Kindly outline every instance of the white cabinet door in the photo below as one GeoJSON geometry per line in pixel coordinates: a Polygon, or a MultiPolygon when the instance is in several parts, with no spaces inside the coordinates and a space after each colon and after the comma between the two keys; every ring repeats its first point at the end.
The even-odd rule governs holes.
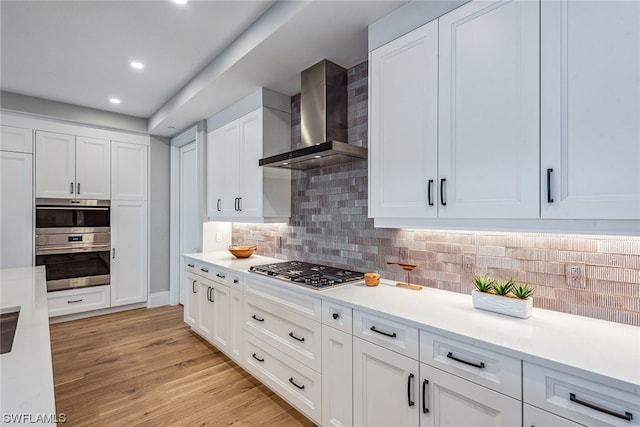
{"type": "Polygon", "coordinates": [[[196,318],[196,325],[195,329],[198,334],[210,342],[212,342],[212,326],[214,322],[214,303],[212,299],[212,295],[213,289],[210,282],[199,278],[196,285],[198,296],[198,315],[196,318]]]}
{"type": "Polygon", "coordinates": [[[33,130],[31,129],[20,128],[2,125],[1,127],[0,148],[1,151],[9,151],[27,153],[33,153],[33,130]]]}
{"type": "Polygon", "coordinates": [[[242,349],[243,347],[243,325],[244,321],[243,314],[243,294],[242,290],[230,288],[229,318],[229,340],[228,353],[230,357],[240,364],[243,359],[242,349]]]}
{"type": "Polygon", "coordinates": [[[328,426],[353,426],[353,378],[352,371],[353,339],[351,335],[326,325],[322,325],[322,424],[328,426]]]}
{"type": "Polygon", "coordinates": [[[112,248],[111,271],[111,306],[118,306],[146,301],[148,294],[148,256],[147,201],[113,201],[111,207],[111,244],[112,248]]]}
{"type": "Polygon", "coordinates": [[[237,120],[211,133],[208,143],[208,150],[207,154],[208,162],[207,166],[209,177],[209,188],[208,192],[211,198],[212,210],[209,214],[210,217],[234,217],[238,216],[237,201],[239,197],[239,138],[240,138],[238,122],[237,120]]]}
{"type": "Polygon", "coordinates": [[[640,219],[640,111],[640,3],[636,1],[564,1],[541,2],[541,74],[542,94],[541,148],[542,218],[597,219],[640,219]]]}
{"type": "Polygon", "coordinates": [[[194,329],[195,329],[198,321],[199,299],[198,295],[199,290],[198,285],[198,277],[185,271],[185,286],[184,293],[185,291],[184,310],[184,321],[194,329]]]}
{"type": "Polygon", "coordinates": [[[246,115],[239,119],[239,132],[240,136],[239,153],[239,189],[238,209],[240,217],[261,217],[263,204],[263,168],[258,165],[259,158],[262,158],[263,146],[263,118],[262,109],[259,109],[246,115]]]}
{"type": "Polygon", "coordinates": [[[438,21],[433,21],[371,52],[369,60],[370,108],[369,176],[370,180],[370,216],[378,218],[418,218],[435,217],[437,213],[437,189],[435,185],[437,180],[438,106],[438,21]]]}
{"type": "Polygon", "coordinates": [[[110,141],[101,139],[82,137],[76,137],[76,197],[84,199],[94,199],[107,200],[111,199],[110,182],[111,156],[110,141]]]}
{"type": "Polygon", "coordinates": [[[420,367],[420,427],[454,427],[463,426],[486,427],[511,427],[521,425],[522,419],[521,401],[517,400],[422,363],[420,367]]]}
{"type": "Polygon", "coordinates": [[[439,197],[439,216],[453,218],[539,218],[539,3],[532,1],[481,1],[468,3],[439,18],[439,175],[438,188],[443,190],[439,197]]]}
{"type": "Polygon", "coordinates": [[[215,130],[207,134],[207,216],[211,219],[223,216],[223,199],[225,172],[223,159],[225,147],[224,142],[224,127],[215,130]]]}
{"type": "Polygon", "coordinates": [[[144,145],[133,144],[124,142],[112,141],[111,146],[112,163],[111,168],[111,174],[112,200],[147,200],[148,174],[148,147],[144,145]]]}
{"type": "Polygon", "coordinates": [[[353,418],[355,426],[417,426],[419,422],[417,385],[419,364],[417,361],[361,339],[354,336],[353,341],[353,418]]]}
{"type": "MultiPolygon", "coordinates": [[[[0,216],[0,268],[28,267],[33,265],[33,207],[32,172],[32,154],[4,151],[0,151],[0,206],[2,210],[0,216]]],[[[2,138],[4,138],[4,126],[2,138]]]]}
{"type": "Polygon", "coordinates": [[[35,158],[36,170],[35,176],[36,184],[36,197],[41,198],[58,198],[71,199],[75,198],[75,136],[54,133],[37,131],[36,136],[35,158]]]}
{"type": "Polygon", "coordinates": [[[214,281],[210,295],[213,305],[213,317],[211,327],[211,342],[220,350],[226,353],[229,353],[230,327],[230,301],[231,297],[229,288],[214,281]]]}

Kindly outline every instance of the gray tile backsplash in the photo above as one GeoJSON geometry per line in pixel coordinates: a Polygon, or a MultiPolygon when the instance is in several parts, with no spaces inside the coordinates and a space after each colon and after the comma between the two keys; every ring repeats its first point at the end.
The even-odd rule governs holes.
{"type": "MultiPolygon", "coordinates": [[[[366,271],[380,272],[383,278],[406,281],[406,275],[399,267],[386,265],[386,261],[406,261],[420,265],[411,275],[411,283],[463,293],[471,293],[473,275],[477,274],[529,283],[537,288],[533,306],[564,312],[640,326],[640,238],[523,233],[449,232],[374,228],[372,219],[367,218],[368,174],[366,159],[350,164],[306,171],[292,171],[292,216],[289,224],[262,225],[234,224],[232,228],[233,244],[257,244],[259,254],[284,259],[297,259],[366,271]],[[580,267],[584,276],[580,285],[570,284],[566,274],[568,264],[580,267]],[[463,271],[464,257],[473,262],[471,274],[463,271]],[[408,259],[401,259],[400,252],[408,252],[408,259]]],[[[367,147],[367,62],[348,69],[348,104],[349,143],[367,147]]],[[[300,141],[300,97],[292,96],[292,148],[298,148],[300,141]]]]}

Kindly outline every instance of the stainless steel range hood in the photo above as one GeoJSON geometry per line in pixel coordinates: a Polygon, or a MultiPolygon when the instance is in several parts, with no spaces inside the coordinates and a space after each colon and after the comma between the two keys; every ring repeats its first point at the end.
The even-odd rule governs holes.
{"type": "Polygon", "coordinates": [[[347,78],[345,69],[327,60],[324,60],[301,72],[301,142],[302,148],[264,158],[259,160],[259,166],[265,166],[304,170],[350,162],[356,159],[367,159],[367,148],[352,145],[342,141],[347,141],[347,78]]]}

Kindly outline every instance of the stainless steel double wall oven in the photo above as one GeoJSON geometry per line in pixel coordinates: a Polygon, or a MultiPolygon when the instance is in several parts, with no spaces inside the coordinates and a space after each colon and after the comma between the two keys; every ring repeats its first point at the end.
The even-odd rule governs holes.
{"type": "Polygon", "coordinates": [[[110,200],[88,200],[36,199],[36,216],[35,245],[36,265],[44,265],[46,269],[47,288],[49,292],[76,288],[110,284],[110,200]]]}

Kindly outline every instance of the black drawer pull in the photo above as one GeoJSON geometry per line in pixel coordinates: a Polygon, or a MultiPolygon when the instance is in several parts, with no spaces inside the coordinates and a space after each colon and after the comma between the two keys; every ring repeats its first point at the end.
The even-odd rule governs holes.
{"type": "Polygon", "coordinates": [[[78,303],[83,301],[82,297],[81,299],[73,300],[68,300],[67,303],[69,304],[74,303],[78,303]]]}
{"type": "Polygon", "coordinates": [[[332,318],[335,320],[337,320],[339,317],[339,313],[335,312],[332,314],[332,318]]]}
{"type": "Polygon", "coordinates": [[[202,268],[200,270],[205,273],[208,273],[209,271],[208,269],[202,268]]]}
{"type": "Polygon", "coordinates": [[[233,282],[235,284],[239,283],[239,280],[238,279],[234,279],[233,282]]]}
{"type": "Polygon", "coordinates": [[[291,332],[290,331],[289,336],[292,338],[298,341],[303,342],[305,341],[305,339],[304,337],[300,338],[296,336],[295,336],[293,332],[291,332]]]}
{"type": "Polygon", "coordinates": [[[263,318],[258,317],[254,314],[253,316],[252,314],[252,318],[255,320],[260,322],[264,322],[265,319],[263,318]]]}
{"type": "Polygon", "coordinates": [[[197,293],[195,285],[196,285],[197,281],[195,280],[193,280],[192,283],[192,291],[195,295],[197,293]]]}
{"type": "Polygon", "coordinates": [[[623,414],[609,409],[601,407],[589,402],[583,401],[585,400],[578,399],[574,393],[570,393],[570,399],[571,401],[587,407],[606,414],[629,421],[633,419],[633,414],[627,411],[623,414]]]}
{"type": "Polygon", "coordinates": [[[429,206],[433,206],[434,204],[432,200],[432,186],[434,182],[434,180],[433,179],[429,179],[428,182],[428,192],[427,190],[428,198],[428,204],[429,206]]]}
{"type": "Polygon", "coordinates": [[[397,334],[395,332],[391,333],[392,334],[382,331],[378,330],[375,326],[373,326],[369,329],[372,331],[392,338],[396,338],[397,336],[397,334]]]}
{"type": "Polygon", "coordinates": [[[463,359],[453,356],[452,352],[448,352],[447,356],[446,357],[461,363],[478,368],[482,369],[485,368],[485,364],[481,361],[479,364],[467,361],[463,359]]]}
{"type": "Polygon", "coordinates": [[[546,172],[547,184],[547,203],[554,203],[554,199],[552,198],[551,191],[551,175],[553,171],[553,168],[548,168],[546,172]]]}
{"type": "Polygon", "coordinates": [[[193,264],[187,264],[188,267],[193,268],[196,266],[193,264]]]}
{"type": "Polygon", "coordinates": [[[425,379],[424,381],[423,379],[422,390],[422,399],[423,413],[429,413],[429,409],[427,406],[427,400],[428,400],[426,396],[427,394],[427,387],[429,383],[429,381],[425,379]]]}
{"type": "Polygon", "coordinates": [[[255,354],[257,353],[253,353],[252,356],[254,359],[260,362],[264,362],[264,358],[260,358],[255,354]]]}
{"type": "Polygon", "coordinates": [[[407,390],[408,406],[411,407],[415,405],[415,403],[412,399],[411,392],[412,379],[413,381],[414,376],[411,372],[408,377],[407,390]]]}
{"type": "Polygon", "coordinates": [[[218,273],[217,272],[216,277],[224,279],[225,277],[226,279],[226,276],[222,274],[218,273]]]}
{"type": "Polygon", "coordinates": [[[440,181],[440,198],[441,204],[442,206],[446,206],[446,204],[444,196],[444,185],[446,181],[446,179],[442,178],[440,181]]]}
{"type": "Polygon", "coordinates": [[[301,390],[305,389],[305,387],[304,385],[300,385],[295,382],[293,378],[294,377],[290,377],[289,382],[299,389],[301,390]]]}

